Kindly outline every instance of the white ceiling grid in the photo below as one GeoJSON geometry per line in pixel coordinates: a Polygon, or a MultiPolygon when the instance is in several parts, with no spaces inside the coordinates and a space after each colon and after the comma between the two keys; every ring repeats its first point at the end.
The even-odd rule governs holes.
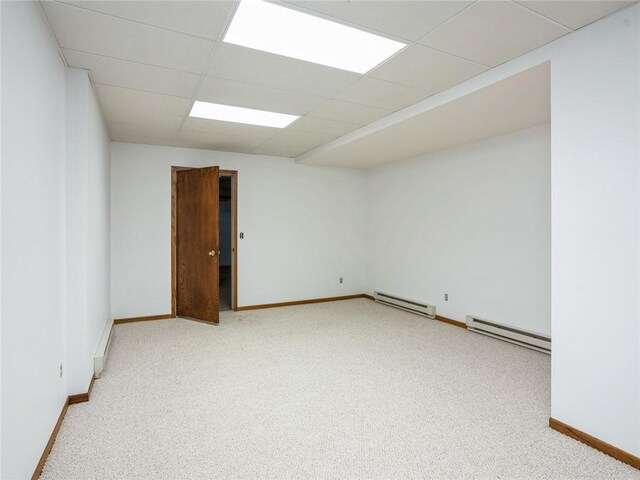
{"type": "Polygon", "coordinates": [[[91,70],[113,141],[177,146],[295,157],[527,52],[628,5],[629,1],[541,1],[537,0],[419,1],[280,1],[286,6],[407,43],[405,48],[364,75],[224,43],[222,39],[238,2],[234,1],[44,1],[40,2],[68,65],[91,70]],[[195,99],[211,102],[298,115],[302,118],[283,129],[191,118],[187,115],[195,99]]]}

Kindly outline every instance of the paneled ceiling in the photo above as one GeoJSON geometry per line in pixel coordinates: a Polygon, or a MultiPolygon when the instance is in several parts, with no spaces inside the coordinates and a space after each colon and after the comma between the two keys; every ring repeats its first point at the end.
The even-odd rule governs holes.
{"type": "Polygon", "coordinates": [[[539,65],[450,101],[432,109],[427,110],[381,129],[329,149],[319,149],[301,157],[298,161],[304,164],[358,168],[366,168],[427,154],[549,123],[550,119],[550,63],[546,62],[539,65]]]}
{"type": "Polygon", "coordinates": [[[422,1],[287,1],[283,5],[407,43],[404,49],[364,75],[284,57],[221,42],[238,3],[233,1],[117,1],[40,1],[67,64],[91,71],[113,141],[174,146],[295,157],[468,79],[633,3],[629,1],[478,0],[422,1]],[[284,129],[192,118],[187,115],[195,100],[294,114],[302,117],[284,129]]]}

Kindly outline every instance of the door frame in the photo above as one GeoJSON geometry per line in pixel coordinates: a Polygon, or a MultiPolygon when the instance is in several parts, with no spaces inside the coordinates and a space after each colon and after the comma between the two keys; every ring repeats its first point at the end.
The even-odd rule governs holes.
{"type": "MultiPolygon", "coordinates": [[[[237,298],[238,296],[238,272],[237,264],[238,252],[237,213],[238,209],[237,202],[237,186],[238,172],[234,170],[225,170],[219,169],[219,177],[231,177],[232,227],[232,297],[231,302],[233,311],[238,311],[238,305],[237,298]]],[[[188,170],[199,167],[191,167],[171,166],[171,314],[175,319],[177,311],[177,305],[176,262],[177,258],[176,247],[176,216],[177,172],[183,170],[188,170]]]]}

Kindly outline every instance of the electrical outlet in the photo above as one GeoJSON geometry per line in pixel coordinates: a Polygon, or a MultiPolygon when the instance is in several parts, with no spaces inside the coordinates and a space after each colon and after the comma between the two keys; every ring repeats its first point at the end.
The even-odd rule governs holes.
{"type": "Polygon", "coordinates": [[[343,282],[343,277],[340,277],[339,282],[341,285],[343,282]]]}
{"type": "Polygon", "coordinates": [[[60,363],[59,370],[59,375],[61,379],[63,375],[63,363],[60,363]]]}
{"type": "Polygon", "coordinates": [[[449,297],[448,293],[445,293],[444,296],[444,300],[447,301],[448,301],[449,297]]]}

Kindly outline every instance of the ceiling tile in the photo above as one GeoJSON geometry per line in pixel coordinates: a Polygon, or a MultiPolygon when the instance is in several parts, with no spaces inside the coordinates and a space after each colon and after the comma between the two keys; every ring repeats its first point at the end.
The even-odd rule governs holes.
{"type": "Polygon", "coordinates": [[[205,149],[243,153],[251,153],[257,146],[261,144],[264,140],[253,137],[245,137],[222,135],[209,134],[201,132],[187,131],[181,131],[174,145],[177,147],[198,148],[205,149]]]}
{"type": "Polygon", "coordinates": [[[97,90],[103,109],[108,120],[113,121],[118,112],[124,112],[141,113],[151,115],[162,114],[183,117],[190,103],[189,99],[117,87],[102,85],[96,85],[97,90]]]}
{"type": "Polygon", "coordinates": [[[173,140],[162,139],[149,137],[139,136],[120,134],[111,135],[111,139],[113,142],[132,143],[139,144],[154,145],[173,146],[173,140]]]}
{"type": "Polygon", "coordinates": [[[287,129],[314,133],[318,133],[338,137],[361,127],[359,124],[349,123],[308,116],[304,116],[292,123],[287,129]]]}
{"type": "Polygon", "coordinates": [[[295,130],[285,130],[265,142],[254,150],[253,153],[257,154],[290,157],[296,157],[301,154],[336,138],[332,136],[314,133],[294,131],[295,130]]]}
{"type": "Polygon", "coordinates": [[[208,57],[215,42],[179,33],[173,32],[55,2],[41,2],[58,41],[61,47],[126,60],[196,73],[203,73],[208,57]]]}
{"type": "Polygon", "coordinates": [[[234,2],[217,0],[213,1],[119,1],[104,1],[92,0],[90,1],[67,1],[63,2],[94,11],[138,22],[209,39],[216,40],[224,29],[234,2]]]}
{"type": "Polygon", "coordinates": [[[414,41],[431,31],[472,3],[472,1],[375,1],[368,0],[343,2],[335,1],[309,1],[304,0],[287,2],[311,11],[318,12],[326,16],[331,17],[399,38],[410,41],[414,41]]]}
{"type": "Polygon", "coordinates": [[[329,100],[308,114],[309,116],[362,125],[366,124],[392,113],[391,111],[368,106],[351,103],[338,100],[329,100]]]}
{"type": "Polygon", "coordinates": [[[152,126],[144,124],[138,124],[138,125],[123,123],[108,122],[108,129],[111,135],[134,136],[155,138],[158,139],[173,140],[177,136],[179,129],[177,128],[171,128],[152,126]]]}
{"type": "Polygon", "coordinates": [[[358,74],[289,58],[234,45],[222,43],[219,48],[208,72],[211,76],[241,82],[264,85],[293,92],[324,97],[331,97],[361,76],[358,74]]]}
{"type": "Polygon", "coordinates": [[[99,84],[115,86],[189,98],[194,95],[200,76],[195,74],[137,63],[70,50],[62,50],[69,65],[90,70],[94,81],[99,84]]]}
{"type": "Polygon", "coordinates": [[[435,152],[549,123],[551,117],[550,106],[550,61],[539,65],[457,98],[445,104],[415,114],[388,126],[350,140],[333,144],[306,156],[298,162],[305,164],[328,165],[356,168],[365,168],[424,155],[435,152]]]}
{"type": "Polygon", "coordinates": [[[457,16],[420,40],[421,44],[486,65],[495,66],[527,52],[566,34],[569,30],[543,18],[514,3],[502,0],[498,1],[481,0],[465,10],[457,16]]]}
{"type": "Polygon", "coordinates": [[[184,117],[168,114],[156,113],[142,109],[122,109],[105,106],[102,100],[103,106],[103,110],[107,121],[117,123],[123,123],[135,125],[146,125],[151,127],[166,128],[179,128],[184,117]]]}
{"type": "Polygon", "coordinates": [[[264,86],[245,83],[210,77],[206,77],[197,94],[197,99],[216,103],[297,115],[303,115],[326,100],[319,97],[291,92],[264,86]]]}
{"type": "Polygon", "coordinates": [[[376,78],[410,86],[420,89],[426,96],[439,92],[464,81],[488,69],[478,64],[419,45],[411,45],[368,74],[376,78]]]}
{"type": "Polygon", "coordinates": [[[421,91],[414,88],[373,78],[364,77],[340,92],[335,98],[337,99],[359,104],[381,108],[388,110],[395,111],[415,103],[420,100],[425,96],[421,91]]]}
{"type": "Polygon", "coordinates": [[[212,135],[228,135],[246,138],[253,138],[263,141],[278,133],[281,129],[277,128],[222,121],[213,120],[191,117],[186,117],[182,130],[206,133],[212,135]]]}
{"type": "Polygon", "coordinates": [[[573,29],[578,29],[601,18],[635,2],[632,1],[622,1],[608,0],[604,1],[592,0],[587,1],[571,0],[556,0],[552,1],[546,0],[520,0],[519,3],[541,14],[573,29]]]}

